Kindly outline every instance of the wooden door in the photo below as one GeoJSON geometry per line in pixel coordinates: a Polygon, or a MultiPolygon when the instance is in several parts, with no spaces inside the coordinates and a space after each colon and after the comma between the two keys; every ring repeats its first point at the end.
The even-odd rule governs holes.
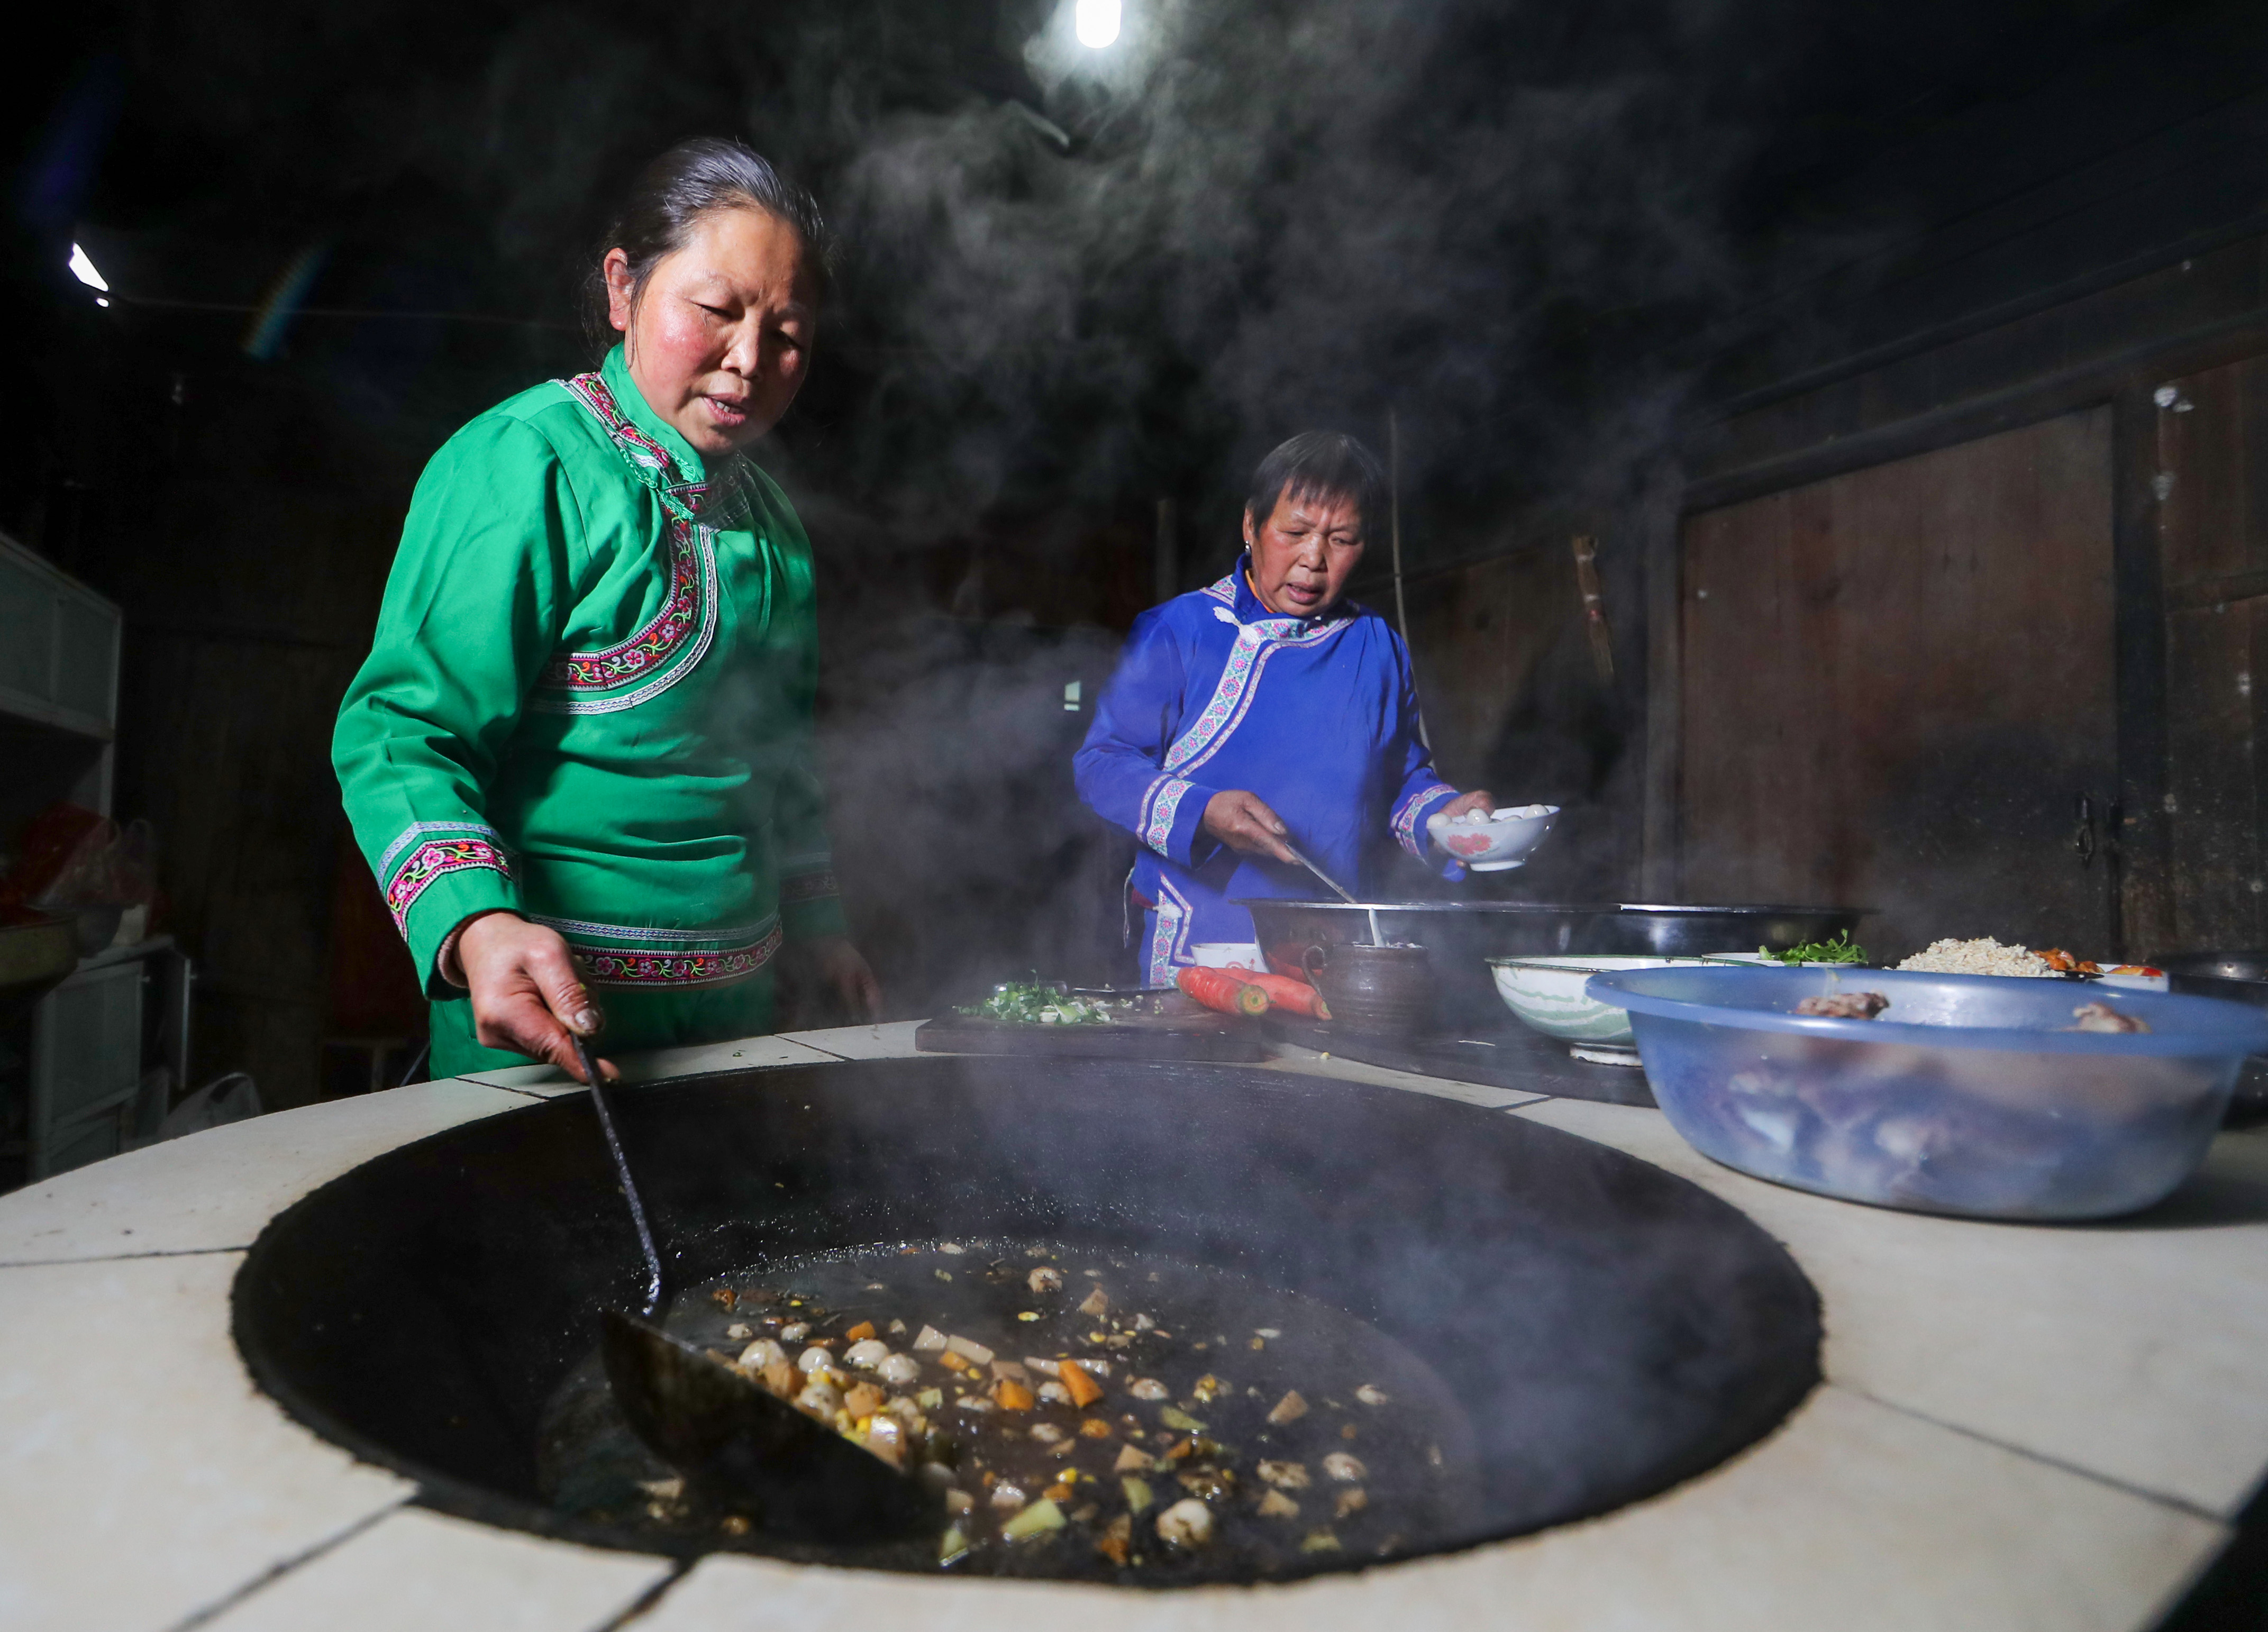
{"type": "Polygon", "coordinates": [[[1848,904],[1880,908],[1861,938],[1875,952],[1902,955],[1940,936],[1987,936],[2096,955],[2110,951],[2114,927],[2110,870],[2102,851],[2116,783],[2110,412],[2104,407],[1688,518],[1683,543],[1680,874],[1685,899],[1848,904]],[[2083,863],[2078,842],[2078,800],[2090,801],[2096,854],[2083,863]]]}

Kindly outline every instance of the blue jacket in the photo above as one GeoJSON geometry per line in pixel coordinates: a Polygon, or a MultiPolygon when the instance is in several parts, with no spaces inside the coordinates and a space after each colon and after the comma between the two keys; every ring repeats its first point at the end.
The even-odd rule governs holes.
{"type": "MultiPolygon", "coordinates": [[[[1130,884],[1149,907],[1144,965],[1151,985],[1167,985],[1197,942],[1255,940],[1250,914],[1230,904],[1235,897],[1315,898],[1325,892],[1304,870],[1226,849],[1201,827],[1208,800],[1224,790],[1250,790],[1284,820],[1292,844],[1338,882],[1363,895],[1362,858],[1384,828],[1421,862],[1428,856],[1425,820],[1457,794],[1436,775],[1418,731],[1415,686],[1405,644],[1380,614],[1344,599],[1316,618],[1277,617],[1250,591],[1243,559],[1226,577],[1153,608],[1138,618],[1074,766],[1081,799],[1100,816],[1132,833],[1142,847],[1130,884]]],[[[1462,868],[1447,862],[1444,876],[1462,877],[1462,868]]]]}

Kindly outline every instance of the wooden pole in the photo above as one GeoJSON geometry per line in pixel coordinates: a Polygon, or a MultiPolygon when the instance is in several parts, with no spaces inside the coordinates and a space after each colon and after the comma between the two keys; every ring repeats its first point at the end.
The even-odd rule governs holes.
{"type": "Polygon", "coordinates": [[[1611,632],[1604,614],[1601,587],[1595,564],[1596,540],[1590,536],[1577,536],[1571,540],[1586,625],[1595,667],[1602,683],[1612,683],[1614,668],[1611,632]]]}
{"type": "MultiPolygon", "coordinates": [[[[1406,649],[1411,650],[1411,663],[1414,672],[1414,651],[1410,640],[1403,584],[1402,543],[1399,504],[1399,455],[1398,417],[1395,408],[1390,405],[1388,411],[1389,498],[1391,555],[1397,625],[1406,649]]],[[[1430,754],[1432,746],[1424,717],[1421,702],[1418,710],[1418,730],[1421,743],[1430,754]]]]}

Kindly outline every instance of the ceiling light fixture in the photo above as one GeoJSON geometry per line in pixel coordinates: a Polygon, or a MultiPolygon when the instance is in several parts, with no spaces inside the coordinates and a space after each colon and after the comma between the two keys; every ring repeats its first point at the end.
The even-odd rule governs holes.
{"type": "Polygon", "coordinates": [[[1101,49],[1112,45],[1119,37],[1122,18],[1122,0],[1076,0],[1075,29],[1079,43],[1092,49],[1101,49]]]}
{"type": "Polygon", "coordinates": [[[68,266],[74,276],[84,284],[99,291],[108,292],[110,286],[99,272],[80,246],[74,241],[71,247],[68,266]]]}

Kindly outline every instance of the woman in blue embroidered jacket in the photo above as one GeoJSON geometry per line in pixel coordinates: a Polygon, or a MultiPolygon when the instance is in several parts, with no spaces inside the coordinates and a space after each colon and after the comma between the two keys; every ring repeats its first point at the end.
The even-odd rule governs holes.
{"type": "Polygon", "coordinates": [[[811,548],[784,496],[742,452],[786,411],[806,375],[815,322],[824,229],[813,204],[739,143],[703,140],[673,150],[647,170],[609,239],[595,293],[622,341],[593,372],[528,389],[470,422],[435,455],[416,489],[368,659],[342,703],[334,751],[347,812],[431,996],[436,1076],[541,1057],[574,1070],[571,1032],[593,1033],[600,1018],[587,988],[604,991],[609,1042],[637,1048],[720,1040],[770,1029],[772,957],[797,941],[854,1011],[876,1012],[875,981],[845,935],[811,746],[816,653],[811,548]]]}
{"type": "Polygon", "coordinates": [[[1407,648],[1382,617],[1342,597],[1364,550],[1366,525],[1383,513],[1384,479],[1374,457],[1352,437],[1309,431],[1281,445],[1256,469],[1242,524],[1247,553],[1227,577],[1146,612],[1138,621],[1075,764],[1080,798],[1100,815],[1132,833],[1143,846],[1130,886],[1145,908],[1145,974],[1152,985],[1169,984],[1196,943],[1254,940],[1250,914],[1231,903],[1237,897],[1313,898],[1320,889],[1286,849],[1287,839],[1331,877],[1360,892],[1361,862],[1373,838],[1388,828],[1413,856],[1426,860],[1428,819],[1491,805],[1486,790],[1462,794],[1438,778],[1418,731],[1417,699],[1407,648]]]}

